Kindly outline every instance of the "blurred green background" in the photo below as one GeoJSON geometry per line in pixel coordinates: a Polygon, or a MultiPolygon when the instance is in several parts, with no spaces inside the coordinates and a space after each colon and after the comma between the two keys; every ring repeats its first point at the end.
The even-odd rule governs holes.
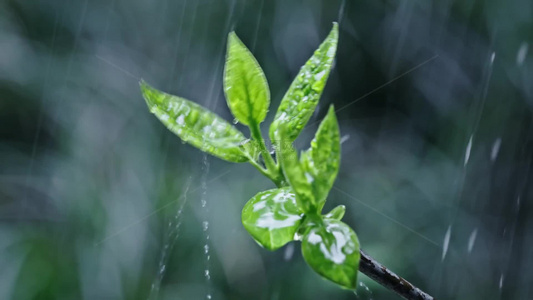
{"type": "Polygon", "coordinates": [[[348,208],[344,221],[357,230],[363,250],[438,299],[533,299],[533,184],[531,179],[533,152],[533,2],[529,0],[496,1],[450,0],[436,1],[320,0],[74,0],[1,0],[0,5],[0,299],[344,299],[399,299],[361,274],[357,295],[321,279],[304,262],[296,242],[272,253],[257,246],[240,224],[240,212],[247,199],[273,185],[248,164],[233,164],[205,156],[170,133],[148,111],[137,86],[141,78],[160,89],[195,101],[232,120],[224,99],[221,83],[227,33],[234,29],[262,65],[271,88],[272,106],[262,130],[266,132],[281,98],[300,67],[328,33],[334,20],[341,24],[337,59],[317,112],[297,143],[298,149],[305,149],[330,103],[337,108],[343,142],[341,170],[325,210],[342,203],[348,208]]]}

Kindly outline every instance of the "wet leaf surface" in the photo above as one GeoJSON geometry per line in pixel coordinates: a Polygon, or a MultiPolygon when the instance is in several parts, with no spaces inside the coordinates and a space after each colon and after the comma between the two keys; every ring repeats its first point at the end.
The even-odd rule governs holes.
{"type": "Polygon", "coordinates": [[[333,106],[331,106],[327,115],[321,123],[314,138],[311,143],[311,147],[301,155],[301,164],[307,178],[312,186],[319,210],[321,210],[326,200],[328,194],[332,187],[338,172],[340,163],[340,136],[338,124],[333,106]]]}
{"type": "Polygon", "coordinates": [[[256,241],[265,248],[271,250],[276,250],[294,239],[294,236],[302,220],[303,215],[297,207],[295,195],[288,186],[287,188],[276,189],[260,192],[247,202],[242,211],[242,222],[245,228],[256,241]]]}
{"type": "Polygon", "coordinates": [[[248,161],[242,146],[248,141],[241,132],[229,123],[212,112],[201,106],[191,101],[159,91],[143,81],[140,84],[142,93],[151,112],[170,130],[177,135],[184,141],[198,148],[203,151],[228,161],[233,162],[244,162],[248,161]]]}
{"type": "Polygon", "coordinates": [[[312,56],[300,70],[282,100],[276,114],[273,122],[270,127],[270,136],[273,140],[278,137],[276,133],[282,124],[286,124],[288,129],[285,136],[279,137],[291,142],[295,140],[302,130],[314,112],[327,81],[333,62],[336,53],[338,36],[338,25],[334,23],[332,30],[312,56]]]}
{"type": "Polygon", "coordinates": [[[347,289],[355,289],[356,287],[360,256],[359,241],[354,231],[347,225],[341,221],[330,219],[326,219],[321,222],[313,223],[305,232],[302,242],[302,253],[307,263],[319,274],[323,277],[347,289]]]}
{"type": "Polygon", "coordinates": [[[233,31],[228,37],[228,45],[224,76],[224,88],[228,105],[231,111],[238,121],[246,125],[259,124],[265,119],[270,102],[270,95],[268,85],[264,73],[253,55],[239,39],[233,31]]]}

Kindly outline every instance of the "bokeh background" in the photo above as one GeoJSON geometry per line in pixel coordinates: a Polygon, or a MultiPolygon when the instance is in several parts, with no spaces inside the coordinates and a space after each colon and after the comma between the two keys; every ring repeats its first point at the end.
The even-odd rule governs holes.
{"type": "Polygon", "coordinates": [[[1,0],[0,5],[0,299],[399,299],[361,274],[357,295],[321,279],[304,262],[296,242],[276,252],[268,252],[254,243],[240,224],[240,211],[250,196],[273,185],[248,164],[233,164],[205,156],[170,133],[148,111],[137,86],[141,77],[159,89],[191,99],[232,120],[224,99],[221,83],[227,33],[234,29],[262,65],[272,91],[271,111],[261,129],[265,132],[283,95],[300,67],[328,33],[334,20],[340,23],[340,40],[336,62],[317,112],[296,144],[305,150],[329,104],[336,106],[343,140],[341,169],[325,210],[342,203],[348,207],[344,220],[357,231],[363,250],[438,299],[533,299],[533,205],[532,201],[533,118],[533,2],[529,0],[493,1],[489,0],[397,1],[371,0],[72,0],[1,0]]]}

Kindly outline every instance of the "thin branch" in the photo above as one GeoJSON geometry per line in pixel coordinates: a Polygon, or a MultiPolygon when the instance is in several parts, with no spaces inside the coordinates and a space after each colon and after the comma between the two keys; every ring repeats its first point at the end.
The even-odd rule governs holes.
{"type": "Polygon", "coordinates": [[[361,250],[361,257],[359,267],[359,271],[363,273],[378,283],[396,293],[405,299],[410,300],[435,300],[435,298],[427,294],[409,282],[388,269],[361,250]]]}
{"type": "MultiPolygon", "coordinates": [[[[406,280],[396,274],[375,260],[367,254],[360,250],[361,258],[360,256],[359,271],[361,272],[381,285],[389,289],[405,299],[410,300],[435,300],[435,298],[424,292],[406,280]]],[[[276,182],[272,176],[267,175],[272,181],[276,182]]],[[[264,155],[268,156],[272,159],[271,155],[264,155]]]]}

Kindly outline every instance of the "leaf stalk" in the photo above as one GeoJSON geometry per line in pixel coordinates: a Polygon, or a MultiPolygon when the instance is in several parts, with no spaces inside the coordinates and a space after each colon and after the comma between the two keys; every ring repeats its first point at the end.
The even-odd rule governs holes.
{"type": "Polygon", "coordinates": [[[270,179],[275,183],[277,187],[282,187],[284,177],[282,173],[279,165],[274,160],[267,149],[260,128],[259,124],[255,123],[249,126],[251,134],[252,139],[256,142],[259,148],[259,152],[266,166],[266,170],[262,167],[256,162],[252,160],[249,161],[264,175],[270,179]]]}

